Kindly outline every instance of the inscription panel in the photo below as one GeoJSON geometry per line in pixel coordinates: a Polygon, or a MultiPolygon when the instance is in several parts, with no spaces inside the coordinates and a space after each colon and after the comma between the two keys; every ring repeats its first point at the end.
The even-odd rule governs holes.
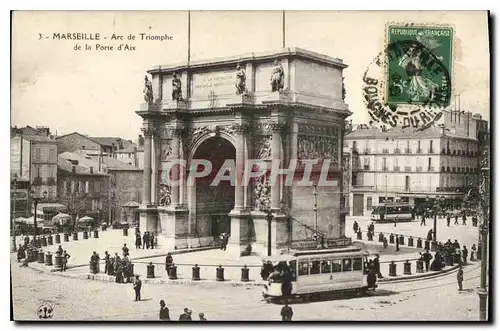
{"type": "Polygon", "coordinates": [[[192,78],[191,89],[191,95],[195,98],[209,98],[209,96],[214,94],[216,95],[235,94],[236,89],[235,85],[236,77],[235,79],[236,70],[226,70],[217,72],[199,73],[193,74],[192,78]]]}

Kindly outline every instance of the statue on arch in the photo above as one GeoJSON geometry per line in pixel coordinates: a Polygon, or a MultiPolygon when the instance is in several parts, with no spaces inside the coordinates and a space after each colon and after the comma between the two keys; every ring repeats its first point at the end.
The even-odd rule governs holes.
{"type": "Polygon", "coordinates": [[[145,83],[144,90],[143,90],[145,102],[148,104],[152,104],[153,102],[153,90],[151,80],[150,82],[147,76],[145,76],[145,83]]]}
{"type": "Polygon", "coordinates": [[[272,92],[276,92],[276,91],[280,92],[283,91],[284,85],[284,71],[282,66],[281,61],[275,60],[274,63],[271,78],[271,86],[272,92]]]}
{"type": "Polygon", "coordinates": [[[345,101],[346,93],[346,91],[344,81],[344,79],[346,78],[342,77],[342,101],[345,101]]]}
{"type": "Polygon", "coordinates": [[[182,101],[182,86],[180,78],[178,77],[176,72],[173,73],[172,82],[172,100],[175,101],[182,101]]]}
{"type": "Polygon", "coordinates": [[[236,67],[237,70],[236,75],[236,94],[238,95],[245,94],[247,93],[246,80],[246,74],[245,70],[241,67],[239,63],[238,63],[236,67]]]}

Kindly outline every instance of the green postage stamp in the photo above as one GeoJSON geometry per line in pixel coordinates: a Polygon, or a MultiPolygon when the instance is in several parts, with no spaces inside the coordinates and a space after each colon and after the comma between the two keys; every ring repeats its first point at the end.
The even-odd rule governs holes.
{"type": "Polygon", "coordinates": [[[387,58],[386,99],[388,104],[400,105],[404,104],[425,105],[439,101],[441,107],[449,106],[449,98],[443,94],[447,94],[444,90],[451,83],[453,67],[453,27],[435,27],[404,25],[390,25],[387,30],[388,46],[406,44],[406,51],[399,53],[392,52],[387,58]],[[439,63],[441,69],[437,69],[433,63],[439,63]]]}

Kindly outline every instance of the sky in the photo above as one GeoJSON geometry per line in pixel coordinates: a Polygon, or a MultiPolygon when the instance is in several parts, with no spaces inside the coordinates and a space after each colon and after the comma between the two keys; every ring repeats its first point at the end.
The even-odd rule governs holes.
{"type": "MultiPolygon", "coordinates": [[[[187,61],[188,15],[186,11],[140,11],[132,12],[116,11],[98,12],[13,12],[12,37],[11,124],[19,126],[30,125],[48,126],[59,135],[76,131],[93,136],[115,136],[135,140],[140,133],[141,119],[135,112],[143,101],[144,73],[154,66],[187,61]],[[51,40],[54,33],[100,33],[101,41],[51,40]],[[132,44],[137,49],[125,51],[95,50],[95,43],[105,45],[132,44]],[[140,33],[173,36],[172,41],[140,40],[140,33]],[[76,43],[84,47],[85,42],[92,46],[92,50],[73,50],[76,43]],[[124,36],[124,41],[102,40],[114,34],[124,36]],[[137,40],[126,40],[131,33],[137,40]]],[[[286,11],[285,39],[287,47],[298,47],[342,59],[349,67],[344,70],[347,102],[352,113],[353,123],[367,123],[368,114],[362,99],[362,77],[371,61],[385,48],[385,26],[392,22],[437,25],[452,25],[455,31],[453,81],[453,95],[460,95],[460,109],[482,114],[484,119],[489,120],[489,84],[490,77],[487,12],[482,11],[422,12],[386,11],[286,11]]],[[[191,57],[192,61],[256,52],[278,50],[282,47],[282,11],[241,11],[235,12],[191,11],[191,57]]]]}

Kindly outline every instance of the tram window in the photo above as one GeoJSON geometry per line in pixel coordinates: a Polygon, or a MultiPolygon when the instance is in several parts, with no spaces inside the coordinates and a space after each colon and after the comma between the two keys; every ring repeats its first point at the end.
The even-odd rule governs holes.
{"type": "Polygon", "coordinates": [[[353,261],[353,271],[361,271],[362,269],[362,258],[354,258],[353,261]]]}
{"type": "Polygon", "coordinates": [[[351,271],[352,269],[352,260],[350,259],[343,259],[343,271],[351,271]]]}
{"type": "Polygon", "coordinates": [[[299,264],[299,269],[298,274],[301,275],[308,275],[309,273],[309,261],[305,260],[307,261],[300,261],[299,264]]]}
{"type": "Polygon", "coordinates": [[[292,277],[292,281],[296,281],[297,280],[296,277],[297,277],[296,272],[296,267],[297,263],[294,259],[293,261],[290,261],[289,264],[291,269],[292,277]]]}
{"type": "Polygon", "coordinates": [[[332,263],[332,272],[341,272],[342,270],[342,265],[340,260],[333,260],[332,263]]]}
{"type": "Polygon", "coordinates": [[[315,274],[319,274],[320,272],[320,260],[314,260],[312,261],[311,262],[310,269],[310,273],[311,275],[315,274]]]}
{"type": "Polygon", "coordinates": [[[331,260],[321,260],[321,272],[322,274],[327,273],[331,273],[331,260]]]}

